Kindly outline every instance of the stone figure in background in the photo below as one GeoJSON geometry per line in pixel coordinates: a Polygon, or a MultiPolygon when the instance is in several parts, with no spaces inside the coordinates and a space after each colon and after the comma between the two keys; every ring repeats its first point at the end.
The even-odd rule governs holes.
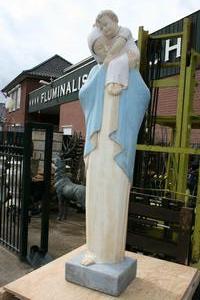
{"type": "Polygon", "coordinates": [[[149,102],[149,91],[144,82],[138,70],[139,58],[139,51],[132,37],[130,30],[122,27],[118,27],[118,17],[111,11],[103,11],[96,17],[96,25],[89,37],[88,42],[90,49],[98,63],[91,71],[86,82],[80,91],[80,101],[85,115],[86,129],[86,141],[84,154],[86,165],[86,230],[87,252],[82,261],[82,265],[89,265],[95,263],[118,263],[124,259],[130,189],[132,181],[137,138],[138,133],[146,110],[149,102]]]}
{"type": "Polygon", "coordinates": [[[58,216],[58,220],[63,220],[67,218],[67,210],[70,203],[73,204],[79,209],[85,210],[85,186],[78,184],[73,183],[70,179],[66,169],[66,164],[64,159],[63,159],[59,156],[57,156],[54,160],[52,164],[55,170],[55,184],[56,192],[58,200],[58,210],[59,212],[58,216]]]}

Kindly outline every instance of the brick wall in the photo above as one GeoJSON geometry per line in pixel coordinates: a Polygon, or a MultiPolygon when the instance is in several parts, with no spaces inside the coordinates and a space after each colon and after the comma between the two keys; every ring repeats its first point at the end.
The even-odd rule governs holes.
{"type": "MultiPolygon", "coordinates": [[[[176,107],[177,103],[178,89],[176,88],[161,88],[159,91],[159,95],[158,108],[157,115],[167,115],[171,116],[172,115],[176,115],[176,107]]],[[[199,84],[195,88],[194,99],[192,105],[192,113],[196,114],[200,114],[200,70],[197,70],[196,75],[196,80],[199,84]]]]}
{"type": "MultiPolygon", "coordinates": [[[[163,88],[159,90],[158,106],[157,113],[158,116],[175,116],[176,114],[176,110],[178,93],[178,89],[176,88],[163,88]]],[[[195,88],[194,94],[194,98],[192,102],[192,113],[200,115],[200,70],[196,70],[196,80],[199,84],[195,88]]],[[[166,135],[170,136],[170,132],[171,131],[166,128],[157,126],[156,131],[157,138],[156,139],[157,143],[163,139],[163,133],[165,137],[166,135]]],[[[199,143],[200,145],[200,129],[193,129],[191,133],[191,137],[190,142],[193,143],[199,143]]]]}
{"type": "Polygon", "coordinates": [[[193,104],[192,108],[192,112],[195,114],[199,114],[200,116],[200,70],[197,70],[196,75],[196,80],[198,84],[199,85],[195,87],[195,92],[193,104]]]}
{"type": "Polygon", "coordinates": [[[157,115],[160,116],[160,115],[163,116],[170,115],[168,116],[176,115],[177,98],[178,92],[177,88],[161,88],[163,89],[159,89],[158,102],[158,106],[157,115]]]}
{"type": "Polygon", "coordinates": [[[84,117],[79,101],[75,101],[64,104],[63,103],[60,107],[60,120],[59,127],[62,132],[62,126],[67,125],[72,125],[73,130],[79,132],[81,132],[84,137],[85,135],[85,128],[84,117]]]}
{"type": "MultiPolygon", "coordinates": [[[[196,80],[198,84],[195,88],[194,101],[193,99],[192,109],[192,113],[195,114],[200,115],[200,70],[197,70],[196,75],[196,80]]],[[[191,138],[191,143],[194,144],[199,144],[200,146],[200,129],[192,129],[191,138]]]]}

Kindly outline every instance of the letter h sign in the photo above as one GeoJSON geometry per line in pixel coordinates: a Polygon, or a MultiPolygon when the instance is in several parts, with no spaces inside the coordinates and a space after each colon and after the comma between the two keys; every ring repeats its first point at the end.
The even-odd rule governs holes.
{"type": "Polygon", "coordinates": [[[163,60],[168,61],[169,61],[169,55],[170,51],[172,51],[176,50],[176,58],[181,56],[181,37],[177,38],[177,44],[170,46],[170,39],[166,40],[165,51],[165,59],[163,60]]]}

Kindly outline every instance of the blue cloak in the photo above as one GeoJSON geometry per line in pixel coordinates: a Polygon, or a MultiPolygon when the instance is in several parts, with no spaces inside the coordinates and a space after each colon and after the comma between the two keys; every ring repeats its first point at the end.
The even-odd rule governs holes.
{"type": "MultiPolygon", "coordinates": [[[[130,183],[132,182],[136,148],[138,134],[144,115],[149,103],[150,97],[150,93],[139,72],[136,68],[129,71],[129,79],[128,88],[123,90],[120,95],[119,110],[118,128],[109,134],[110,139],[119,144],[121,149],[119,153],[113,158],[119,166],[125,173],[129,179],[130,183]]],[[[84,153],[85,158],[92,151],[96,148],[91,142],[91,138],[93,134],[98,133],[101,129],[103,109],[105,85],[106,69],[103,65],[96,65],[91,70],[86,82],[79,91],[79,98],[85,116],[86,130],[86,139],[84,153]]]]}

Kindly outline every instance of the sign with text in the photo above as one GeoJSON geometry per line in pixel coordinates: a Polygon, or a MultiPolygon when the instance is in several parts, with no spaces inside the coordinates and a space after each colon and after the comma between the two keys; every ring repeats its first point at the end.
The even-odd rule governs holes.
{"type": "Polygon", "coordinates": [[[84,84],[91,69],[96,63],[93,59],[88,59],[83,63],[81,63],[75,66],[70,67],[66,74],[50,83],[34,91],[29,94],[29,112],[33,112],[51,107],[57,105],[75,100],[78,100],[78,93],[82,85],[84,84]]]}

